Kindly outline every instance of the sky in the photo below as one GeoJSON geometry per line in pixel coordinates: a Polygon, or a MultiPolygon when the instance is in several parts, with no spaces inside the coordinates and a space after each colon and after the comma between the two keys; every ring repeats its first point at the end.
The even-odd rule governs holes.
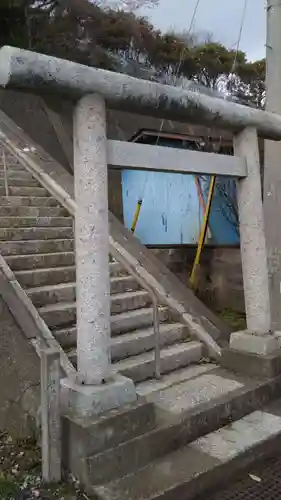
{"type": "MultiPolygon", "coordinates": [[[[193,28],[193,32],[205,32],[212,33],[215,40],[221,42],[229,48],[235,48],[239,37],[239,33],[245,0],[200,0],[195,22],[193,28]]],[[[256,60],[265,56],[266,20],[265,0],[248,0],[248,2],[240,45],[240,49],[246,52],[249,60],[256,60]]],[[[149,17],[151,21],[154,25],[162,30],[167,30],[174,29],[178,31],[184,30],[188,31],[194,10],[196,0],[160,0],[159,6],[153,9],[147,9],[141,13],[149,17]]]]}

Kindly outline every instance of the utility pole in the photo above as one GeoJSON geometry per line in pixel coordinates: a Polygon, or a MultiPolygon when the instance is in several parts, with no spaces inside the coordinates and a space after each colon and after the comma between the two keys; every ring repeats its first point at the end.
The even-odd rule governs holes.
{"type": "MultiPolygon", "coordinates": [[[[272,330],[277,331],[281,331],[281,142],[265,141],[264,174],[264,208],[265,228],[268,258],[269,278],[271,308],[272,320],[272,330]]],[[[281,0],[267,0],[267,31],[266,54],[266,107],[267,111],[277,113],[281,115],[281,0]]]]}

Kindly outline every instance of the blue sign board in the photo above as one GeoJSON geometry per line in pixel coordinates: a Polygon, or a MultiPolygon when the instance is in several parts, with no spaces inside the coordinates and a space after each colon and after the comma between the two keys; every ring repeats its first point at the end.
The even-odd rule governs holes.
{"type": "MultiPolygon", "coordinates": [[[[198,195],[198,188],[194,175],[167,173],[146,171],[122,170],[122,179],[124,225],[130,230],[138,200],[143,200],[135,232],[136,237],[144,244],[154,246],[166,245],[170,246],[177,245],[193,245],[197,243],[203,219],[203,208],[198,195]]],[[[237,245],[239,241],[236,204],[236,188],[234,179],[217,178],[216,187],[211,210],[208,237],[206,244],[227,245],[237,245]]],[[[206,204],[210,179],[207,175],[198,178],[202,189],[203,198],[206,204]]],[[[163,145],[180,147],[177,140],[172,143],[162,140],[157,143],[163,145]]]]}

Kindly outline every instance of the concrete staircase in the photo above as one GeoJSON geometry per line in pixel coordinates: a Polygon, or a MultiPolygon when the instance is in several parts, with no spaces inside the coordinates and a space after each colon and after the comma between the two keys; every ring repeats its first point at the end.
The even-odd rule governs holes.
{"type": "MultiPolygon", "coordinates": [[[[74,365],[76,364],[76,346],[75,259],[73,229],[73,219],[68,213],[11,155],[7,154],[7,172],[8,196],[6,194],[4,166],[0,164],[0,251],[22,287],[74,365]]],[[[154,348],[153,311],[149,294],[116,262],[110,262],[112,355],[113,369],[131,378],[138,384],[154,378],[154,348]]],[[[181,378],[183,369],[192,363],[199,363],[202,357],[202,343],[190,339],[187,327],[176,320],[166,306],[160,308],[161,366],[162,374],[172,374],[166,377],[166,386],[173,382],[178,369],[181,378]]]]}
{"type": "MultiPolygon", "coordinates": [[[[203,344],[190,338],[187,326],[179,321],[166,306],[160,308],[161,332],[161,366],[163,375],[159,381],[154,378],[154,337],[151,301],[147,292],[116,261],[110,261],[111,287],[111,319],[113,368],[135,380],[139,397],[135,404],[107,412],[101,416],[82,419],[66,412],[62,420],[63,463],[81,482],[89,493],[99,500],[177,500],[183,498],[191,500],[207,489],[228,480],[235,471],[250,465],[265,452],[271,453],[280,448],[281,438],[281,401],[271,402],[280,397],[281,376],[272,379],[246,378],[202,360],[203,344]]],[[[76,360],[75,261],[72,217],[67,210],[12,156],[7,153],[7,174],[5,183],[5,168],[0,164],[0,252],[37,310],[75,366],[76,360]]],[[[162,282],[167,295],[171,294],[191,314],[216,335],[217,322],[191,294],[180,289],[180,284],[143,248],[136,248],[135,238],[129,237],[114,221],[111,225],[111,238],[131,255],[139,256],[157,283],[162,282]]]]}

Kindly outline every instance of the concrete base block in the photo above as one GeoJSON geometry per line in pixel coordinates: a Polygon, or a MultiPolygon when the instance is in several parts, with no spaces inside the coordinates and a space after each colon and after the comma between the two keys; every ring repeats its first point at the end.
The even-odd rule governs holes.
{"type": "Polygon", "coordinates": [[[279,349],[273,353],[266,355],[259,355],[227,348],[222,350],[222,354],[220,362],[220,365],[239,374],[250,377],[267,378],[271,379],[281,374],[281,350],[279,349]]]}
{"type": "Polygon", "coordinates": [[[278,332],[274,332],[274,336],[276,339],[278,343],[279,348],[281,348],[281,331],[276,331],[278,332]]]}
{"type": "Polygon", "coordinates": [[[239,351],[260,355],[268,355],[273,353],[279,349],[279,344],[277,339],[274,334],[266,333],[265,334],[259,333],[254,333],[246,331],[239,331],[231,334],[230,339],[230,348],[239,351]]]}
{"type": "Polygon", "coordinates": [[[66,413],[70,413],[75,416],[84,417],[95,415],[135,402],[137,398],[135,386],[132,380],[116,373],[109,381],[102,385],[97,386],[91,385],[81,385],[77,380],[73,380],[69,378],[65,378],[61,380],[61,397],[62,411],[66,413]]]}

